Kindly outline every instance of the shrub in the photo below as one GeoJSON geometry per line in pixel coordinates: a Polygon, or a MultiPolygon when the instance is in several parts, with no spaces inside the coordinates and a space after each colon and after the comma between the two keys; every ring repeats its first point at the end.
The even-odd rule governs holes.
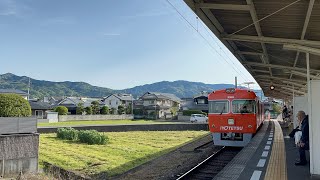
{"type": "Polygon", "coordinates": [[[31,109],[30,105],[27,100],[22,97],[22,96],[15,94],[0,94],[0,117],[24,117],[31,116],[31,109]]]}
{"type": "Polygon", "coordinates": [[[101,110],[101,114],[105,114],[103,115],[108,114],[109,114],[109,107],[107,106],[103,106],[101,110]]]}
{"type": "Polygon", "coordinates": [[[144,113],[143,109],[134,109],[133,112],[133,114],[138,115],[144,115],[144,113]]]}
{"type": "Polygon", "coordinates": [[[82,131],[79,131],[78,136],[80,142],[90,144],[88,145],[97,144],[106,144],[108,140],[108,137],[104,135],[99,133],[98,131],[94,130],[86,130],[82,131]]]}
{"type": "Polygon", "coordinates": [[[57,137],[61,139],[70,140],[76,141],[78,138],[78,130],[76,130],[73,128],[58,128],[57,131],[57,137]]]}
{"type": "Polygon", "coordinates": [[[125,111],[125,107],[123,105],[119,105],[118,108],[118,114],[120,114],[120,115],[124,113],[125,111]]]}
{"type": "Polygon", "coordinates": [[[56,113],[57,111],[59,115],[67,115],[68,114],[68,110],[67,107],[63,106],[57,106],[57,108],[56,106],[54,110],[56,113]]]}
{"type": "Polygon", "coordinates": [[[191,116],[191,114],[202,114],[206,115],[207,114],[199,110],[184,110],[183,113],[184,116],[191,116]]]}
{"type": "Polygon", "coordinates": [[[83,103],[79,103],[77,106],[76,110],[76,114],[81,115],[83,114],[84,110],[83,103]]]}
{"type": "Polygon", "coordinates": [[[116,109],[112,107],[110,110],[110,114],[115,114],[116,110],[116,109]]]}
{"type": "Polygon", "coordinates": [[[99,114],[100,112],[99,102],[97,101],[93,101],[92,103],[91,101],[92,113],[93,114],[99,114]]]}
{"type": "Polygon", "coordinates": [[[85,108],[85,111],[87,115],[91,115],[92,113],[92,108],[93,107],[89,106],[85,108]]]}

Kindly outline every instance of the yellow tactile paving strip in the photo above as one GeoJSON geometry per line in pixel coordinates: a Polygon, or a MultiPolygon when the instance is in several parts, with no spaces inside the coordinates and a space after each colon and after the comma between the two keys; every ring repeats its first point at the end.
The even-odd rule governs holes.
{"type": "Polygon", "coordinates": [[[275,126],[274,136],[273,141],[272,150],[267,169],[264,180],[287,180],[287,175],[286,158],[285,147],[283,135],[282,130],[278,121],[273,121],[275,126]]]}

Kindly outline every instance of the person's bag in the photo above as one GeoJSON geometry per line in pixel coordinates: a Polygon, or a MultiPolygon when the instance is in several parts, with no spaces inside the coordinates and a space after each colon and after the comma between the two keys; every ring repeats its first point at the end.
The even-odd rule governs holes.
{"type": "Polygon", "coordinates": [[[294,137],[295,135],[295,143],[297,146],[299,142],[300,142],[302,134],[302,131],[296,131],[294,137]]]}

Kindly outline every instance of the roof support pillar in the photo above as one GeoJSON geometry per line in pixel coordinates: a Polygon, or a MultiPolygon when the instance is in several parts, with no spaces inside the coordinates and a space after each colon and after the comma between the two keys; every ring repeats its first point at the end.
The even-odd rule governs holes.
{"type": "Polygon", "coordinates": [[[309,130],[310,134],[309,138],[310,142],[310,172],[312,175],[314,170],[313,163],[313,155],[312,148],[313,142],[312,137],[312,125],[311,102],[311,89],[310,74],[309,53],[306,53],[306,57],[307,73],[307,77],[308,95],[308,106],[309,124],[309,130]]]}

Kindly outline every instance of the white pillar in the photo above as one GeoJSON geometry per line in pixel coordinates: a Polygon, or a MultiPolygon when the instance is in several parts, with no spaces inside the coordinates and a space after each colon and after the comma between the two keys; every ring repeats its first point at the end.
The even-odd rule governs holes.
{"type": "Polygon", "coordinates": [[[309,53],[306,53],[306,57],[307,73],[307,77],[308,95],[308,106],[309,124],[309,133],[310,155],[310,173],[313,174],[314,174],[314,169],[313,165],[314,165],[312,145],[312,135],[313,137],[312,128],[312,118],[311,101],[311,92],[310,75],[310,70],[309,57],[309,53]]]}
{"type": "Polygon", "coordinates": [[[310,173],[313,175],[320,175],[320,153],[319,155],[320,147],[320,130],[319,132],[320,123],[319,119],[320,117],[320,113],[319,109],[320,103],[320,95],[319,91],[320,87],[320,80],[312,80],[311,83],[311,113],[312,117],[310,118],[309,119],[309,126],[311,129],[309,133],[310,135],[310,173]]]}

